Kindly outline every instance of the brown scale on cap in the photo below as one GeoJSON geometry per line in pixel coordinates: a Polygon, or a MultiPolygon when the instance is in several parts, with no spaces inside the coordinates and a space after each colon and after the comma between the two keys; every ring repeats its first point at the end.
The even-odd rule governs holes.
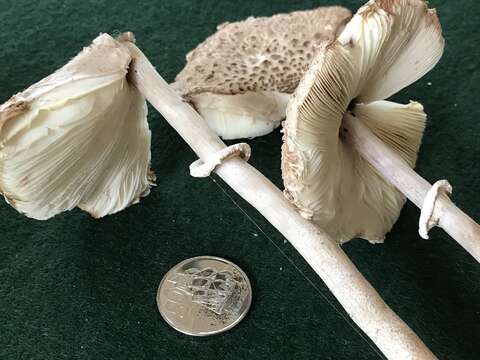
{"type": "Polygon", "coordinates": [[[249,91],[274,91],[292,94],[298,84],[303,73],[313,58],[318,45],[324,41],[333,40],[338,32],[351,17],[351,13],[346,7],[322,7],[312,10],[281,14],[270,17],[250,18],[244,21],[219,25],[217,31],[187,55],[187,65],[176,77],[176,82],[181,84],[182,94],[186,97],[200,93],[209,92],[220,94],[237,94],[249,91]]]}

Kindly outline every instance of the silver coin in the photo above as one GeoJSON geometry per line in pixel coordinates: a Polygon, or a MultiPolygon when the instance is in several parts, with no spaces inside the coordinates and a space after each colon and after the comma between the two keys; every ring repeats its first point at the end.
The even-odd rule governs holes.
{"type": "Polygon", "coordinates": [[[236,265],[224,259],[210,256],[201,256],[185,260],[173,267],[164,277],[160,283],[157,294],[157,303],[160,313],[166,322],[175,329],[185,334],[195,336],[206,336],[220,333],[228,330],[235,326],[244,318],[250,307],[252,298],[252,290],[249,280],[244,272],[236,265]]]}

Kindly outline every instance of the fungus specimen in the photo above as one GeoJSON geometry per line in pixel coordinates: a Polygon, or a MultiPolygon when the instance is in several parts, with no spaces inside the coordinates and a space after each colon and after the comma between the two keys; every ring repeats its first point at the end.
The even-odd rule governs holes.
{"type": "Polygon", "coordinates": [[[319,44],[326,40],[333,40],[336,34],[351,17],[351,12],[346,8],[334,6],[305,11],[298,11],[288,14],[281,14],[270,17],[252,18],[239,22],[221,24],[216,33],[208,38],[187,55],[187,65],[176,77],[176,83],[172,85],[184,98],[192,103],[213,130],[224,139],[263,136],[276,128],[285,117],[285,108],[303,73],[312,59],[319,44]]]}
{"type": "Polygon", "coordinates": [[[360,236],[372,242],[381,242],[398,217],[406,196],[422,209],[419,227],[423,237],[434,224],[442,227],[480,262],[480,227],[452,203],[446,195],[451,189],[444,180],[433,187],[413,171],[425,125],[426,116],[421,105],[415,102],[403,105],[384,100],[423,76],[437,63],[443,53],[444,41],[435,10],[430,10],[424,0],[371,0],[359,10],[335,41],[324,43],[303,78],[288,105],[284,131],[282,166],[286,197],[299,209],[301,214],[322,227],[340,243],[360,236]]]}
{"type": "Polygon", "coordinates": [[[110,36],[102,35],[61,69],[13,97],[0,107],[0,190],[9,204],[29,217],[43,220],[78,206],[95,217],[101,217],[121,210],[148,194],[154,176],[150,169],[150,132],[147,121],[147,109],[145,100],[137,90],[127,82],[126,75],[131,58],[128,52],[122,51],[110,36]]]}

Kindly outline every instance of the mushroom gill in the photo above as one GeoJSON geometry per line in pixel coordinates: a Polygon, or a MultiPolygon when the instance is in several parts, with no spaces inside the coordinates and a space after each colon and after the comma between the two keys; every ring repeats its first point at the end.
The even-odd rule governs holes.
{"type": "Polygon", "coordinates": [[[421,104],[413,102],[403,105],[383,100],[416,80],[430,70],[441,57],[443,50],[443,41],[439,24],[434,11],[428,9],[425,2],[420,0],[394,0],[390,1],[372,0],[362,7],[347,25],[336,41],[324,43],[299,85],[287,108],[287,117],[284,123],[284,143],[282,149],[282,170],[286,196],[299,210],[302,215],[323,227],[339,242],[344,242],[358,236],[373,242],[381,242],[396,221],[406,198],[381,176],[342,136],[344,117],[354,117],[355,121],[361,121],[388,146],[402,157],[412,168],[415,164],[425,125],[426,116],[421,104]]]}
{"type": "Polygon", "coordinates": [[[0,107],[0,190],[7,202],[20,212],[29,217],[43,220],[78,206],[96,218],[117,212],[136,202],[148,193],[154,176],[150,169],[150,132],[147,122],[147,109],[145,100],[136,89],[127,82],[126,76],[131,57],[127,49],[118,41],[104,33],[96,38],[93,43],[60,69],[12,98],[0,107]]]}

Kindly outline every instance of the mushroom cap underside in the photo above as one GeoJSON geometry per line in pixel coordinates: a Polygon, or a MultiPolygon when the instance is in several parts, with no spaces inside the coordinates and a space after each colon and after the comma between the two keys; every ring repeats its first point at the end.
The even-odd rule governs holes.
{"type": "Polygon", "coordinates": [[[9,204],[29,217],[37,219],[47,219],[59,213],[78,206],[97,218],[120,211],[148,193],[153,179],[153,174],[150,170],[150,133],[147,122],[147,109],[145,100],[136,89],[127,82],[126,75],[131,58],[127,49],[118,41],[106,34],[102,34],[94,40],[92,44],[56,72],[13,97],[0,107],[0,190],[9,204]]]}
{"type": "Polygon", "coordinates": [[[297,207],[302,215],[323,227],[339,242],[344,242],[358,236],[373,242],[380,242],[396,221],[405,200],[404,196],[391,185],[342,138],[342,121],[345,116],[354,116],[356,121],[361,121],[388,146],[397,153],[411,166],[415,164],[425,125],[426,116],[421,105],[413,102],[405,106],[383,100],[422,76],[434,66],[443,53],[443,40],[440,27],[434,11],[428,10],[424,1],[404,0],[371,1],[359,10],[336,41],[324,43],[302,79],[287,108],[287,117],[284,123],[284,143],[282,149],[282,174],[287,198],[297,207]]]}

